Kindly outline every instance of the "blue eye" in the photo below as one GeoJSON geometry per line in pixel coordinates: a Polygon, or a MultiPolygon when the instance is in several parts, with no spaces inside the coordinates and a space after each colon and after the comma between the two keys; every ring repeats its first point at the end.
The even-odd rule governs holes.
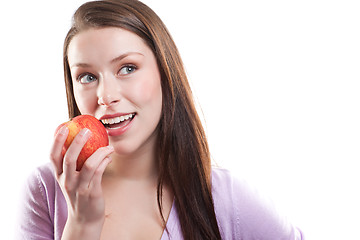
{"type": "Polygon", "coordinates": [[[122,67],[119,72],[120,75],[126,75],[131,73],[135,71],[136,69],[136,67],[132,65],[129,65],[122,67]]]}
{"type": "Polygon", "coordinates": [[[91,83],[92,82],[97,80],[98,79],[94,76],[90,74],[82,74],[84,75],[80,75],[78,78],[78,81],[83,84],[91,83]]]}

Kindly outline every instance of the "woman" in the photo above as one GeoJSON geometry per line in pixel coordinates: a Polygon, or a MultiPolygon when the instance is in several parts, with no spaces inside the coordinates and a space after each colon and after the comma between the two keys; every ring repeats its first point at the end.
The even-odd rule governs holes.
{"type": "Polygon", "coordinates": [[[48,165],[40,167],[29,179],[24,200],[23,218],[19,230],[19,238],[28,239],[230,239],[301,239],[301,233],[276,214],[271,206],[267,204],[243,182],[235,179],[225,170],[212,168],[206,137],[195,108],[191,92],[179,53],[165,26],[156,14],[141,2],[134,0],[107,0],[85,3],[74,14],[73,25],[67,35],[64,44],[64,67],[67,98],[70,118],[82,114],[89,114],[101,119],[108,131],[110,146],[99,149],[86,161],[81,171],[76,171],[76,158],[91,133],[86,129],[80,132],[63,158],[61,151],[69,130],[64,126],[55,137],[51,153],[52,168],[48,165]]]}

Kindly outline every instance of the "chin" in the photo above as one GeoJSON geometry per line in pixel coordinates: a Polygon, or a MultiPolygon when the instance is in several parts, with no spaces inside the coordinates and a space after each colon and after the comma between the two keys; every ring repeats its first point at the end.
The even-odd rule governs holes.
{"type": "Polygon", "coordinates": [[[131,157],[135,155],[136,155],[137,152],[139,152],[137,147],[129,145],[130,144],[121,144],[123,145],[118,144],[116,145],[112,145],[114,148],[114,152],[118,155],[124,158],[131,157]]]}
{"type": "Polygon", "coordinates": [[[110,143],[114,148],[116,154],[124,158],[132,158],[138,156],[140,156],[146,154],[151,154],[155,151],[156,145],[156,134],[155,133],[148,138],[144,140],[141,140],[140,137],[136,137],[133,139],[124,139],[117,141],[111,141],[110,143]]]}

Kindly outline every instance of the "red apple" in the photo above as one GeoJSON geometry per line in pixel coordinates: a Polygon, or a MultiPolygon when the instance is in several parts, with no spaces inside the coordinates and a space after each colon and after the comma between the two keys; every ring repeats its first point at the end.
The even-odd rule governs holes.
{"type": "Polygon", "coordinates": [[[105,128],[101,122],[93,116],[89,115],[80,115],[73,118],[73,119],[58,126],[56,133],[58,132],[61,127],[65,125],[69,130],[69,132],[63,148],[63,153],[65,153],[69,147],[75,137],[80,131],[81,129],[86,128],[91,131],[91,135],[79,154],[77,161],[77,165],[76,170],[80,171],[84,163],[98,148],[108,146],[109,142],[107,132],[105,128]]]}

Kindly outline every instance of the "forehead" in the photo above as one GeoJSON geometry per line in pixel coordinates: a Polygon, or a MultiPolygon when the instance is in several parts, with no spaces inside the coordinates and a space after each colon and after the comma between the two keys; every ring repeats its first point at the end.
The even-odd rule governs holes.
{"type": "Polygon", "coordinates": [[[81,32],[74,36],[69,45],[68,50],[68,57],[69,63],[76,61],[81,61],[99,59],[105,60],[108,59],[112,59],[117,56],[124,53],[129,52],[137,52],[141,53],[145,56],[146,55],[153,54],[151,50],[144,41],[144,40],[134,33],[127,30],[121,28],[111,27],[105,28],[92,28],[81,32]]]}

